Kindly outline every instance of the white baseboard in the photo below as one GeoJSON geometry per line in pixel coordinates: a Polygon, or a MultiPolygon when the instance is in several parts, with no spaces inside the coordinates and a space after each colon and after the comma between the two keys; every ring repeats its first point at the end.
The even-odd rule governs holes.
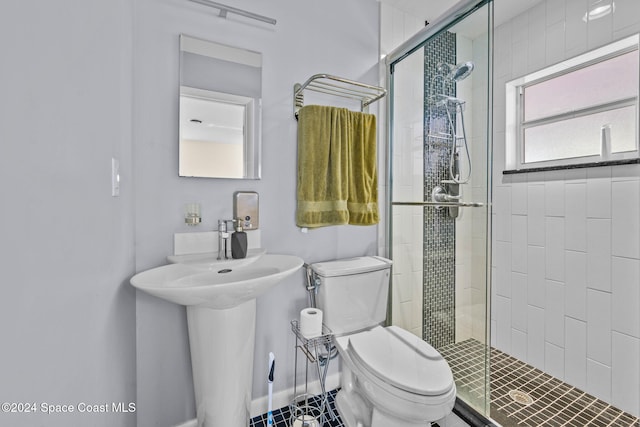
{"type": "MultiPolygon", "coordinates": [[[[291,388],[274,393],[272,402],[274,410],[277,409],[288,406],[291,402],[294,393],[293,386],[291,388]]],[[[264,396],[253,400],[251,403],[250,417],[252,418],[265,413],[268,411],[268,396],[264,396]]],[[[326,379],[325,390],[330,391],[339,387],[340,383],[340,373],[333,373],[335,374],[328,375],[326,379]]],[[[321,389],[319,380],[316,380],[308,384],[308,393],[316,395],[321,393],[321,389]]],[[[197,427],[197,419],[193,419],[173,427],[197,427]]]]}

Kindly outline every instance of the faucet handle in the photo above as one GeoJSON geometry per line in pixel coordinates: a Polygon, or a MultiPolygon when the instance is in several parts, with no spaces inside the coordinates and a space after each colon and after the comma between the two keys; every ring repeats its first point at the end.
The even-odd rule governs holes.
{"type": "Polygon", "coordinates": [[[218,243],[218,255],[217,259],[221,260],[224,253],[224,259],[228,259],[227,244],[227,240],[229,239],[230,235],[228,227],[228,223],[232,223],[232,230],[234,230],[233,223],[237,221],[235,220],[218,219],[218,236],[219,234],[218,243]]]}
{"type": "Polygon", "coordinates": [[[234,219],[219,219],[218,222],[218,231],[221,232],[226,232],[229,230],[228,225],[228,223],[231,223],[231,228],[234,229],[234,225],[233,224],[237,221],[234,219]]]}

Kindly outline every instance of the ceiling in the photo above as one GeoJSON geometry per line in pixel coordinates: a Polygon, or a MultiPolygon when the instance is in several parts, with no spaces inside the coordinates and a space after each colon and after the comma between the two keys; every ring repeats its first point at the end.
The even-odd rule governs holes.
{"type": "MultiPolygon", "coordinates": [[[[380,0],[381,2],[389,4],[399,9],[421,17],[426,21],[430,22],[434,21],[449,9],[459,2],[458,0],[380,0]]],[[[541,2],[543,0],[494,0],[494,11],[495,27],[507,21],[541,2]]],[[[471,33],[477,32],[472,29],[467,29],[471,33]]],[[[482,30],[477,31],[478,35],[482,30]]]]}

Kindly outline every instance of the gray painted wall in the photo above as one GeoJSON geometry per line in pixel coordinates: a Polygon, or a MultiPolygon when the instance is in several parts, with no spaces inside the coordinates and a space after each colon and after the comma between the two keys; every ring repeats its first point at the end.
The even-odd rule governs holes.
{"type": "MultiPolygon", "coordinates": [[[[163,264],[172,250],[172,233],[190,231],[182,221],[184,203],[201,202],[203,215],[202,231],[215,229],[216,219],[230,217],[234,190],[257,190],[261,197],[262,244],[271,252],[298,254],[308,262],[376,253],[377,227],[332,227],[303,234],[294,226],[296,151],[296,123],[291,112],[292,85],[316,73],[325,72],[377,83],[378,5],[374,0],[308,2],[237,0],[233,5],[279,19],[275,28],[234,18],[227,21],[217,18],[215,11],[183,0],[116,0],[108,2],[85,2],[62,0],[58,2],[6,0],[0,14],[0,105],[2,153],[0,160],[2,206],[0,210],[2,277],[0,288],[0,321],[3,333],[0,355],[0,401],[60,404],[136,402],[136,414],[17,415],[0,413],[1,426],[172,426],[195,416],[184,309],[132,290],[127,281],[136,272],[163,264]],[[263,180],[242,181],[177,178],[178,41],[179,32],[264,53],[263,84],[263,180]],[[121,196],[111,197],[111,157],[121,160],[121,196]]],[[[288,324],[305,304],[301,272],[258,300],[254,398],[267,394],[263,379],[268,351],[274,351],[279,359],[275,389],[281,390],[292,384],[293,342],[288,324]]]]}
{"type": "MultiPolygon", "coordinates": [[[[234,18],[225,21],[216,17],[216,11],[196,4],[166,0],[138,0],[135,7],[136,20],[134,50],[134,169],[136,224],[136,270],[140,271],[163,264],[173,249],[172,238],[174,232],[214,230],[218,219],[232,217],[232,193],[237,190],[254,190],[260,193],[260,223],[263,245],[269,252],[295,254],[309,262],[376,253],[377,227],[330,227],[303,234],[295,227],[296,153],[297,124],[293,116],[292,97],[293,85],[317,73],[330,73],[373,83],[377,83],[378,41],[378,4],[374,0],[307,2],[245,0],[234,2],[234,6],[278,19],[276,27],[234,18]],[[180,33],[260,52],[263,56],[263,179],[259,181],[183,178],[177,176],[178,152],[178,37],[180,33]],[[182,220],[184,203],[201,202],[203,221],[197,229],[187,228],[182,220]]],[[[170,426],[195,417],[185,309],[138,292],[136,303],[138,426],[170,426]]],[[[278,359],[274,389],[278,391],[292,385],[294,343],[289,323],[307,303],[301,271],[258,300],[253,398],[266,395],[267,352],[273,351],[278,359]]]]}
{"type": "Polygon", "coordinates": [[[0,426],[136,426],[136,414],[104,413],[44,414],[40,404],[62,405],[107,404],[114,402],[135,402],[135,294],[127,282],[134,270],[134,217],[131,181],[132,47],[133,10],[131,1],[87,2],[69,0],[28,2],[5,0],[0,9],[0,140],[3,148],[0,157],[0,237],[0,321],[2,337],[0,352],[0,402],[36,403],[36,413],[22,414],[0,412],[0,426]],[[119,158],[124,182],[120,198],[111,197],[111,157],[119,158]]]}

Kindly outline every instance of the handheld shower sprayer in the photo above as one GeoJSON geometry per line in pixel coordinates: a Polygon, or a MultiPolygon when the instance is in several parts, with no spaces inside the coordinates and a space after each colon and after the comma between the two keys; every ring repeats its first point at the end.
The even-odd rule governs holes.
{"type": "Polygon", "coordinates": [[[436,68],[437,72],[431,80],[429,90],[431,102],[439,107],[444,107],[449,124],[452,139],[451,154],[449,164],[449,182],[456,184],[465,184],[469,182],[471,175],[471,160],[464,121],[464,113],[463,113],[465,102],[457,97],[445,94],[445,87],[447,82],[457,83],[465,79],[471,74],[474,69],[474,62],[467,61],[454,65],[442,62],[437,64],[436,68]],[[462,150],[464,147],[468,168],[465,178],[461,180],[457,158],[459,155],[458,150],[462,150]],[[458,137],[456,122],[459,113],[462,135],[458,137]],[[433,92],[434,84],[440,78],[440,90],[437,94],[433,92]]]}
{"type": "Polygon", "coordinates": [[[455,103],[455,113],[460,115],[462,136],[458,136],[456,132],[456,124],[449,108],[446,109],[448,120],[452,130],[453,140],[449,164],[449,175],[452,182],[456,184],[465,184],[469,182],[471,175],[471,171],[472,167],[470,153],[466,133],[464,118],[463,108],[464,103],[455,103]],[[460,149],[464,148],[465,151],[468,168],[465,178],[461,180],[459,162],[455,159],[458,155],[458,142],[461,141],[460,149]]]}

